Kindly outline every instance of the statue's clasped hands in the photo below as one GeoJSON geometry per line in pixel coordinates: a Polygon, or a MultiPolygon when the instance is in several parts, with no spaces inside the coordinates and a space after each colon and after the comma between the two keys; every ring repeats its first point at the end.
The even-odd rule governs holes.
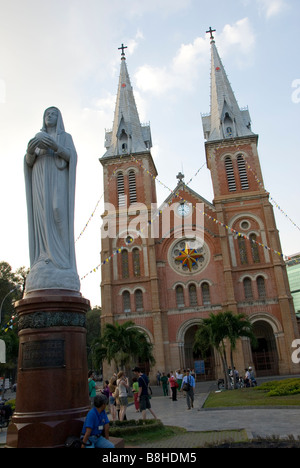
{"type": "Polygon", "coordinates": [[[37,148],[42,149],[51,149],[55,152],[57,152],[58,148],[58,146],[56,142],[51,136],[44,132],[40,132],[40,133],[30,140],[28,144],[28,150],[27,148],[28,153],[33,154],[35,153],[37,148]]]}

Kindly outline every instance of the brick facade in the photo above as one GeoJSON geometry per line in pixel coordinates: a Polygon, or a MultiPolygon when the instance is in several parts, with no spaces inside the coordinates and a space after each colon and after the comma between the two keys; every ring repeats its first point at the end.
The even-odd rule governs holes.
{"type": "MultiPolygon", "coordinates": [[[[173,192],[160,208],[160,214],[155,214],[151,209],[156,202],[155,178],[157,173],[150,150],[121,155],[110,154],[100,159],[103,169],[105,202],[116,208],[103,214],[105,222],[113,215],[116,221],[116,231],[114,236],[102,237],[101,260],[111,259],[102,266],[102,324],[131,320],[145,332],[154,346],[155,366],[151,371],[151,377],[155,376],[157,370],[165,372],[182,368],[195,366],[195,361],[203,360],[201,356],[192,355],[193,336],[201,320],[213,313],[229,310],[235,313],[244,313],[250,317],[259,345],[257,350],[252,350],[248,340],[239,340],[233,361],[240,372],[250,365],[255,368],[258,375],[271,374],[291,374],[299,372],[299,366],[294,364],[291,359],[293,339],[300,337],[283,259],[276,252],[282,252],[272,206],[264,189],[257,147],[258,136],[247,130],[245,136],[208,140],[205,144],[207,166],[210,170],[214,192],[214,202],[209,202],[185,185],[181,177],[173,192]],[[187,243],[186,232],[181,232],[181,225],[185,221],[196,237],[205,241],[195,249],[202,255],[191,269],[185,267],[176,259],[187,243]],[[138,203],[143,203],[138,212],[127,210],[132,187],[138,203]],[[176,211],[176,204],[187,203],[191,210],[184,218],[176,211]],[[120,206],[120,190],[127,198],[127,206],[120,206]],[[163,217],[168,213],[170,225],[166,224],[163,217]],[[196,216],[204,211],[202,223],[196,216]],[[143,212],[145,224],[138,216],[143,212]],[[169,216],[168,207],[174,208],[169,216]]],[[[222,374],[221,363],[213,351],[205,363],[205,375],[200,378],[214,379],[222,374]]],[[[106,363],[104,367],[104,378],[109,378],[113,370],[106,363]]],[[[117,99],[122,99],[121,88],[117,99]]],[[[205,124],[209,130],[207,117],[205,124]]]]}

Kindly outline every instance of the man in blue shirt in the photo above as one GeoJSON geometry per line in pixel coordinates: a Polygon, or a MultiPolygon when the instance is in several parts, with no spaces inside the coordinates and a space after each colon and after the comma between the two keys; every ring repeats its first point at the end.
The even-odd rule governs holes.
{"type": "Polygon", "coordinates": [[[82,448],[86,447],[89,448],[114,448],[114,446],[109,440],[109,420],[106,413],[105,409],[107,402],[107,397],[104,394],[98,395],[94,398],[94,406],[89,412],[86,417],[83,427],[82,432],[82,448]]]}
{"type": "Polygon", "coordinates": [[[189,411],[192,407],[193,409],[194,398],[195,380],[193,376],[191,374],[190,376],[190,371],[188,368],[186,374],[184,377],[182,383],[181,389],[183,389],[185,383],[188,384],[189,388],[190,389],[186,390],[186,398],[188,409],[189,411]]]}

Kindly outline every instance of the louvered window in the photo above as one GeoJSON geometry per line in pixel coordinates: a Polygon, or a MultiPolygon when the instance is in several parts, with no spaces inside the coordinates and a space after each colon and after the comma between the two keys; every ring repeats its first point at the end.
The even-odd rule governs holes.
{"type": "Polygon", "coordinates": [[[123,301],[123,307],[124,313],[126,313],[131,312],[130,295],[131,294],[127,291],[126,291],[122,293],[123,301]]]}
{"type": "Polygon", "coordinates": [[[180,307],[184,307],[184,294],[183,287],[181,286],[177,286],[176,289],[176,296],[177,306],[180,307]]]}
{"type": "Polygon", "coordinates": [[[137,201],[136,190],[136,180],[135,173],[133,170],[129,172],[129,196],[130,204],[131,204],[137,201]]]}
{"type": "Polygon", "coordinates": [[[262,276],[258,276],[260,277],[257,277],[257,281],[258,297],[262,299],[266,297],[265,285],[265,281],[263,277],[262,276]]]}
{"type": "Polygon", "coordinates": [[[230,157],[226,157],[225,162],[225,166],[228,184],[228,188],[230,192],[236,191],[236,183],[234,173],[233,165],[232,161],[230,157]]]}
{"type": "Polygon", "coordinates": [[[121,258],[122,264],[122,278],[128,278],[129,276],[128,259],[128,251],[126,250],[122,250],[121,258]]]}
{"type": "Polygon", "coordinates": [[[136,292],[135,290],[135,302],[136,310],[138,311],[143,310],[143,292],[141,290],[137,290],[136,292]]]}
{"type": "Polygon", "coordinates": [[[124,177],[122,172],[119,172],[117,175],[117,185],[118,201],[118,205],[121,207],[126,205],[125,191],[124,186],[124,177]]]}
{"type": "Polygon", "coordinates": [[[201,285],[202,295],[203,305],[209,305],[211,303],[210,298],[210,293],[209,284],[205,282],[201,285]]]}
{"type": "Polygon", "coordinates": [[[260,263],[260,261],[258,245],[256,242],[256,236],[255,234],[251,234],[249,237],[249,238],[251,242],[251,247],[253,262],[256,263],[260,263]]]}
{"type": "Polygon", "coordinates": [[[247,173],[245,161],[242,155],[240,155],[237,157],[237,161],[240,179],[241,186],[242,190],[246,190],[249,189],[249,186],[247,173]]]}
{"type": "Polygon", "coordinates": [[[135,248],[134,250],[133,248],[133,265],[134,275],[135,277],[139,277],[141,275],[140,268],[140,253],[139,249],[135,248]]]}
{"type": "Polygon", "coordinates": [[[244,290],[245,299],[251,299],[253,298],[252,283],[251,279],[249,278],[245,278],[243,282],[244,290]]]}
{"type": "Polygon", "coordinates": [[[197,304],[197,293],[196,286],[194,285],[190,285],[189,288],[189,294],[190,306],[196,306],[197,304]]]}

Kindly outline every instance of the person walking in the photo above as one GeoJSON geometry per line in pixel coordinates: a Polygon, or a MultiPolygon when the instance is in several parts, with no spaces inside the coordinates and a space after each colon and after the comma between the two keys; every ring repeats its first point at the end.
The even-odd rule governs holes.
{"type": "Polygon", "coordinates": [[[109,407],[112,418],[113,422],[114,421],[117,419],[116,400],[114,395],[113,395],[116,389],[116,378],[114,375],[110,380],[108,387],[109,389],[109,407]]]}
{"type": "Polygon", "coordinates": [[[88,374],[88,384],[89,394],[90,404],[92,408],[94,401],[95,396],[96,398],[96,386],[94,373],[93,371],[89,371],[88,374]]]}
{"type": "Polygon", "coordinates": [[[132,382],[132,390],[134,397],[134,403],[136,411],[137,412],[139,412],[139,403],[138,399],[139,395],[139,390],[138,379],[135,377],[133,377],[132,382]]]}
{"type": "Polygon", "coordinates": [[[157,419],[157,417],[153,410],[152,411],[148,390],[149,380],[146,374],[143,373],[139,367],[134,367],[132,370],[135,374],[138,379],[139,390],[138,399],[140,406],[140,411],[142,414],[142,419],[146,420],[146,410],[148,409],[155,419],[157,419]]]}
{"type": "Polygon", "coordinates": [[[171,372],[169,379],[170,386],[172,394],[172,401],[177,401],[177,391],[178,385],[176,380],[173,374],[173,372],[171,372]]]}
{"type": "Polygon", "coordinates": [[[182,381],[183,379],[183,374],[181,369],[178,369],[176,372],[176,378],[178,386],[178,390],[181,392],[182,381]]]}
{"type": "Polygon", "coordinates": [[[186,400],[188,408],[186,409],[190,410],[194,405],[194,399],[195,381],[194,377],[190,374],[190,370],[188,369],[185,376],[184,376],[181,389],[186,392],[186,400]]]}
{"type": "Polygon", "coordinates": [[[168,377],[164,374],[166,373],[162,372],[161,380],[162,384],[163,394],[164,396],[168,396],[168,377]]]}

